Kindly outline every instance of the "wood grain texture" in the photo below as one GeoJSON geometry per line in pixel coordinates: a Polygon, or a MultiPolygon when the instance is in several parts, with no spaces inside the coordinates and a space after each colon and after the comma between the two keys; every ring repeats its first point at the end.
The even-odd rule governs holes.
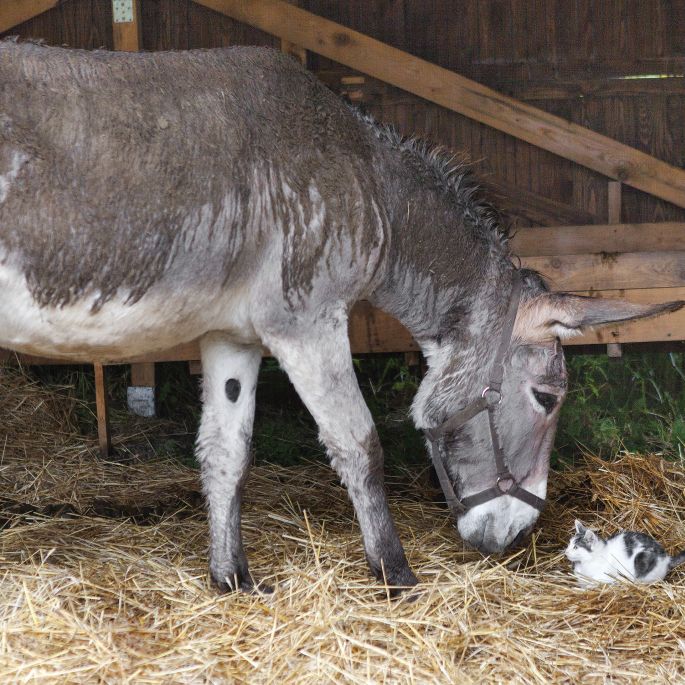
{"type": "Polygon", "coordinates": [[[664,222],[660,223],[589,225],[575,226],[559,226],[548,228],[520,228],[511,239],[512,250],[520,257],[590,254],[595,253],[650,252],[685,251],[685,222],[664,222]]]}
{"type": "Polygon", "coordinates": [[[119,51],[138,52],[142,47],[141,12],[140,0],[132,0],[133,4],[133,13],[134,19],[130,22],[112,22],[112,32],[114,49],[119,51]]]}
{"type": "Polygon", "coordinates": [[[131,376],[130,385],[137,387],[155,387],[155,364],[150,362],[145,363],[131,364],[131,376]]]}
{"type": "Polygon", "coordinates": [[[4,0],[0,5],[0,32],[7,31],[28,20],[48,10],[57,6],[61,0],[4,0]]]}
{"type": "Polygon", "coordinates": [[[558,255],[538,257],[523,257],[521,261],[524,266],[540,272],[554,290],[565,291],[622,289],[676,287],[685,285],[685,251],[680,252],[643,252],[558,255]]]}
{"type": "Polygon", "coordinates": [[[685,172],[643,152],[499,93],[468,79],[340,25],[312,14],[280,0],[196,0],[199,4],[319,53],[509,134],[620,181],[685,208],[685,172]]]}
{"type": "Polygon", "coordinates": [[[96,411],[98,428],[98,440],[101,457],[108,460],[111,448],[111,437],[106,389],[106,374],[104,366],[99,363],[94,363],[96,411]]]}

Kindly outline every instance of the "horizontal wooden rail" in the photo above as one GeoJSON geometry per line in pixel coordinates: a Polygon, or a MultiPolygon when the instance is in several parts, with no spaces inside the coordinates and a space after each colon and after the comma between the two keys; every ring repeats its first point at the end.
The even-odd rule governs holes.
{"type": "Polygon", "coordinates": [[[555,255],[569,255],[589,253],[645,252],[676,251],[685,250],[685,222],[663,222],[661,223],[588,225],[578,226],[558,226],[550,228],[525,228],[517,230],[511,241],[513,251],[521,257],[555,255]]]}
{"type": "Polygon", "coordinates": [[[3,0],[0,4],[0,32],[4,32],[44,12],[57,6],[62,0],[3,0]]]}
{"type": "Polygon", "coordinates": [[[576,291],[587,290],[598,291],[618,289],[677,287],[685,285],[685,251],[679,252],[645,252],[559,255],[538,257],[525,257],[521,259],[523,265],[541,273],[552,289],[559,291],[576,291]]]}
{"type": "Polygon", "coordinates": [[[286,40],[391,84],[615,179],[685,208],[685,172],[654,157],[585,128],[504,95],[455,73],[280,0],[194,0],[199,4],[286,40]]]}

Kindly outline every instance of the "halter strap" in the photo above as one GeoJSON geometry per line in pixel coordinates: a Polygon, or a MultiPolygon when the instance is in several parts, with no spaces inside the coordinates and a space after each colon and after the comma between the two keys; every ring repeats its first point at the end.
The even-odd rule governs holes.
{"type": "Polygon", "coordinates": [[[507,467],[505,455],[498,436],[494,418],[495,408],[501,400],[501,390],[504,372],[504,358],[510,344],[521,295],[521,279],[516,271],[507,312],[498,347],[490,374],[490,379],[481,396],[447,418],[440,426],[424,431],[431,444],[431,459],[450,511],[455,519],[473,507],[504,495],[512,496],[541,511],[544,507],[545,501],[520,486],[507,467]],[[460,500],[454,489],[439,453],[439,441],[448,432],[454,431],[486,409],[488,414],[491,442],[495,461],[497,476],[496,484],[489,488],[460,500]]]}

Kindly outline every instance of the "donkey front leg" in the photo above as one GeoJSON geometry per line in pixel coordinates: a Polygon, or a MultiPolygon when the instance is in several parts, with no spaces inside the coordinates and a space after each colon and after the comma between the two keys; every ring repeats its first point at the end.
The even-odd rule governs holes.
{"type": "Polygon", "coordinates": [[[249,574],[247,561],[242,542],[240,511],[242,489],[248,474],[251,459],[250,448],[254,417],[256,384],[261,358],[261,348],[233,344],[221,333],[210,333],[201,340],[201,352],[203,375],[203,406],[196,451],[201,467],[202,483],[208,509],[210,541],[210,572],[212,579],[222,592],[233,589],[252,590],[254,584],[249,574]]]}
{"type": "Polygon", "coordinates": [[[376,577],[391,586],[413,586],[418,582],[409,566],[388,507],[383,480],[383,453],[371,415],[361,393],[354,373],[345,320],[308,329],[296,337],[289,334],[287,339],[265,336],[265,342],[288,374],[298,393],[318,424],[321,440],[326,447],[332,465],[347,488],[360,525],[369,566],[376,577]]]}

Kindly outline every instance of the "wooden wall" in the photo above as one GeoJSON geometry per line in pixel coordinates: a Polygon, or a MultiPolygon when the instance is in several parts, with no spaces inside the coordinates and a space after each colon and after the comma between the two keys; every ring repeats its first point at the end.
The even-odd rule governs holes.
{"type": "MultiPolygon", "coordinates": [[[[682,167],[685,166],[685,2],[672,0],[297,0],[299,6],[682,167]]],[[[607,219],[607,178],[433,104],[365,77],[361,84],[348,69],[311,54],[308,65],[338,92],[345,92],[379,118],[394,124],[405,133],[415,133],[459,150],[464,150],[475,163],[476,171],[498,188],[511,220],[517,226],[555,223],[605,223],[607,219]],[[541,213],[529,209],[536,196],[555,202],[541,213]],[[536,194],[522,201],[526,191],[536,194]]],[[[196,5],[192,0],[142,0],[143,44],[145,50],[184,49],[250,43],[278,47],[276,38],[196,5]]],[[[26,37],[44,38],[48,43],[111,49],[111,0],[65,0],[60,6],[17,27],[10,32],[26,37]]],[[[685,211],[625,187],[621,219],[625,222],[685,221],[685,211]]]]}

